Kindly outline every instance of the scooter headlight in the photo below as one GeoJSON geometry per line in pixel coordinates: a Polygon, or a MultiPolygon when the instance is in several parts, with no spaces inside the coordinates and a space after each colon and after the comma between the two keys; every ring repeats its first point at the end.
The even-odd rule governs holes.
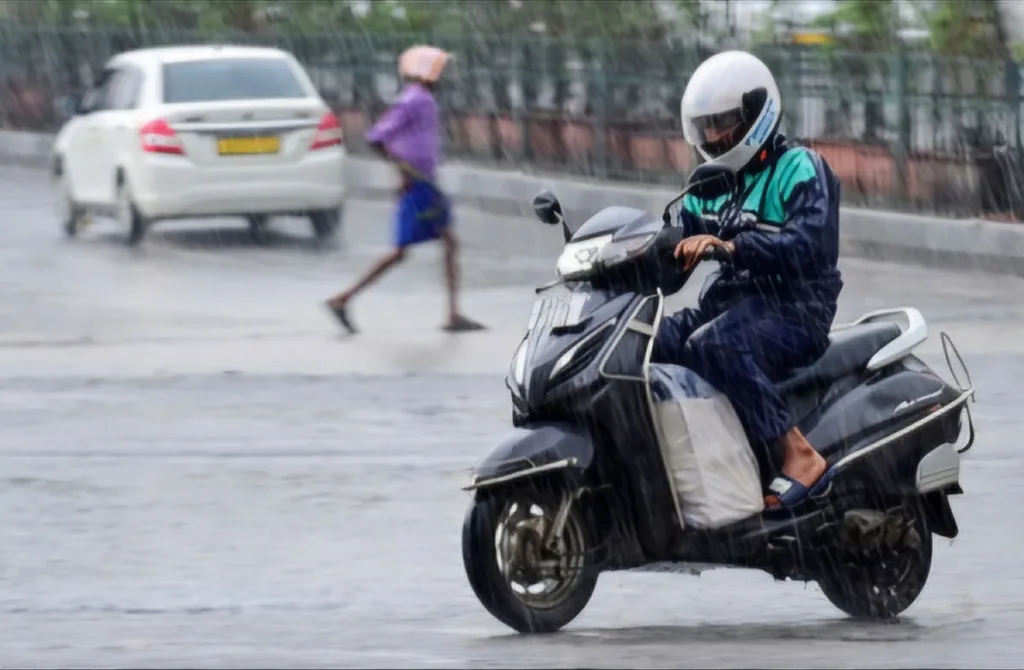
{"type": "Polygon", "coordinates": [[[648,233],[607,243],[599,250],[598,259],[604,266],[612,266],[636,257],[644,253],[656,237],[656,233],[648,233]]]}
{"type": "Polygon", "coordinates": [[[601,249],[611,241],[613,235],[604,235],[598,237],[567,244],[557,262],[556,270],[560,277],[566,280],[572,280],[580,278],[590,273],[593,269],[601,249]]]}

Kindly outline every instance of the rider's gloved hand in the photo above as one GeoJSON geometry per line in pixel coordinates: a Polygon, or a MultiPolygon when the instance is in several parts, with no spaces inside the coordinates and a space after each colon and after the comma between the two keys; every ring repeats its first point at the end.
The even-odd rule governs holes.
{"type": "Polygon", "coordinates": [[[684,262],[684,271],[689,271],[704,259],[705,252],[712,248],[722,249],[731,254],[734,250],[733,242],[728,242],[711,235],[697,235],[680,240],[674,251],[674,256],[684,262]]]}

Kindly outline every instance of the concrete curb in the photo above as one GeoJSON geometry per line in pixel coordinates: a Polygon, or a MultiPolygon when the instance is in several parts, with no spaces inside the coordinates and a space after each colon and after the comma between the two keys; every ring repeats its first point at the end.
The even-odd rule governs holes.
{"type": "MultiPolygon", "coordinates": [[[[841,228],[843,253],[847,255],[935,267],[977,270],[1024,275],[1024,225],[974,220],[957,220],[844,207],[841,228]]],[[[557,193],[569,217],[579,221],[612,204],[632,206],[660,214],[665,203],[675,195],[671,190],[632,184],[599,182],[548,175],[536,175],[521,171],[492,169],[463,163],[450,163],[441,169],[440,182],[455,201],[494,214],[519,218],[532,218],[531,199],[539,191],[545,188],[557,193]]],[[[360,157],[349,157],[345,171],[349,193],[355,197],[392,198],[397,181],[393,169],[382,161],[360,157]]],[[[0,130],[0,163],[44,169],[49,164],[53,135],[0,130]]]]}

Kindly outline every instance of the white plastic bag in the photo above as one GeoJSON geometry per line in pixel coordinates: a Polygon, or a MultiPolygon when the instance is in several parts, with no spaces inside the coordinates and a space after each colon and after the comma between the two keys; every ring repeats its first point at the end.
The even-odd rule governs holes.
{"type": "Polygon", "coordinates": [[[763,512],[763,498],[758,466],[738,417],[727,398],[689,369],[671,365],[651,365],[651,381],[655,399],[655,418],[659,422],[670,471],[670,477],[680,501],[684,521],[687,525],[702,528],[717,528],[763,512]]]}

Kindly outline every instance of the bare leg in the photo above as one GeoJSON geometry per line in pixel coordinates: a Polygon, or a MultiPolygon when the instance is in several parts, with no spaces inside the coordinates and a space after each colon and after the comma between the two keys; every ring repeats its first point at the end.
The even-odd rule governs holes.
{"type": "MultiPolygon", "coordinates": [[[[813,486],[827,470],[827,461],[817,452],[798,428],[794,427],[780,438],[784,453],[783,474],[808,487],[813,486]]],[[[779,502],[777,497],[772,495],[765,498],[765,504],[769,507],[778,506],[779,502]]]]}
{"type": "Polygon", "coordinates": [[[381,259],[353,286],[348,290],[338,294],[326,302],[328,308],[341,325],[350,333],[354,334],[357,330],[348,316],[347,307],[348,301],[358,293],[372,284],[393,266],[403,260],[405,256],[405,248],[397,248],[389,254],[381,259]]]}
{"type": "Polygon", "coordinates": [[[338,308],[344,307],[351,298],[374,283],[392,267],[402,261],[405,256],[405,248],[397,248],[379,260],[360,280],[348,290],[336,295],[328,301],[331,306],[338,308]]]}
{"type": "Polygon", "coordinates": [[[446,228],[441,232],[441,237],[444,247],[444,260],[446,284],[448,301],[448,323],[455,323],[459,317],[457,300],[458,286],[458,244],[450,228],[446,228]]]}
{"type": "Polygon", "coordinates": [[[449,227],[441,231],[441,238],[444,245],[444,258],[447,290],[448,296],[448,322],[444,329],[453,332],[458,332],[482,330],[484,326],[462,315],[458,308],[458,281],[459,277],[458,266],[458,246],[457,242],[449,227]]]}

